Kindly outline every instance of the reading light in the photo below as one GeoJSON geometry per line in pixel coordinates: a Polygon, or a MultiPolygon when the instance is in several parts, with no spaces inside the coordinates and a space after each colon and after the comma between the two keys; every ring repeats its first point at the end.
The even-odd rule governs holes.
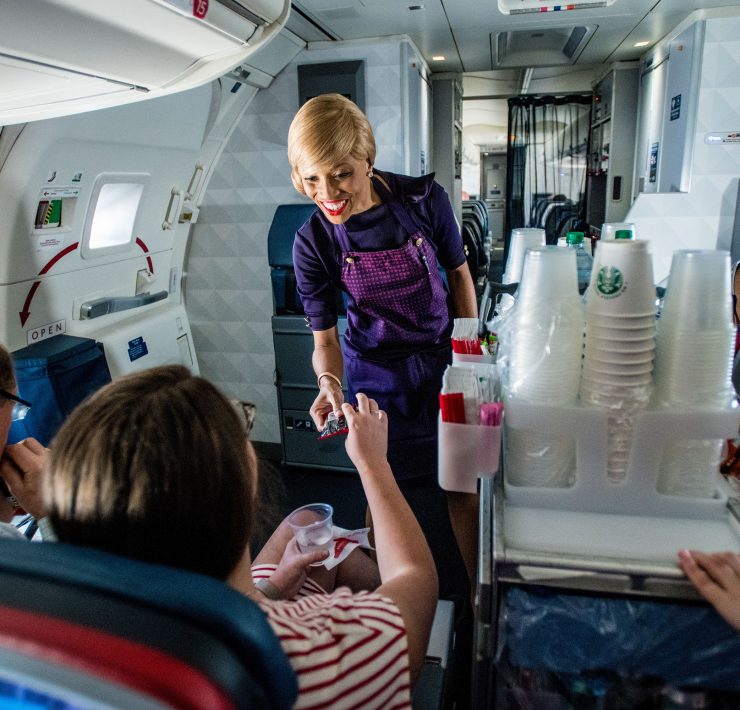
{"type": "Polygon", "coordinates": [[[442,61],[446,59],[447,58],[443,55],[433,55],[432,58],[433,61],[442,61]]]}
{"type": "Polygon", "coordinates": [[[651,43],[648,41],[641,41],[634,44],[634,47],[643,47],[648,45],[651,43]]]}

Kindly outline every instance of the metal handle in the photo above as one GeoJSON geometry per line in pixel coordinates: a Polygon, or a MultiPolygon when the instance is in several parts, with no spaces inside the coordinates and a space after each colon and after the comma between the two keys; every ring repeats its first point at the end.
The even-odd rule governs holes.
{"type": "Polygon", "coordinates": [[[169,293],[166,289],[152,294],[148,293],[129,297],[105,297],[83,303],[80,307],[80,319],[91,319],[112,313],[123,311],[144,306],[167,298],[169,293]]]}
{"type": "Polygon", "coordinates": [[[162,224],[162,229],[165,230],[171,229],[175,223],[180,211],[180,206],[182,202],[182,194],[180,190],[173,188],[170,197],[164,220],[162,224]]]}

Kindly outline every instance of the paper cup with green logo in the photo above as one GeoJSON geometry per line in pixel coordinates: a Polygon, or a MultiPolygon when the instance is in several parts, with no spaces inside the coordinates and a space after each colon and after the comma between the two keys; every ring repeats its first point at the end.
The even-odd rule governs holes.
{"type": "Polygon", "coordinates": [[[587,321],[592,322],[591,316],[631,316],[641,318],[655,310],[656,294],[653,276],[652,259],[646,248],[646,242],[622,240],[614,240],[601,244],[594,261],[586,302],[587,321]]]}

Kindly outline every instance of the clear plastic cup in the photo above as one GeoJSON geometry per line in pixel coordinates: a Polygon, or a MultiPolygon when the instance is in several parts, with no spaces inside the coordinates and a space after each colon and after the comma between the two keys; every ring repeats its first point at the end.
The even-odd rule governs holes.
{"type": "Polygon", "coordinates": [[[635,226],[634,223],[622,222],[614,222],[612,223],[603,223],[600,235],[600,240],[606,241],[607,240],[615,240],[617,231],[630,231],[632,234],[632,239],[636,238],[635,226]]]}
{"type": "Polygon", "coordinates": [[[732,326],[732,315],[731,264],[729,252],[718,250],[679,250],[673,253],[668,282],[661,312],[661,326],[667,329],[674,328],[696,332],[724,330],[732,326]]]}
{"type": "Polygon", "coordinates": [[[546,235],[544,229],[530,228],[517,228],[512,230],[507,259],[506,266],[502,279],[503,283],[515,283],[521,280],[522,271],[526,249],[546,245],[546,235]]]}
{"type": "Polygon", "coordinates": [[[576,259],[575,251],[571,249],[562,249],[555,246],[543,246],[527,249],[524,259],[520,285],[517,291],[517,304],[520,309],[526,309],[527,305],[538,301],[549,303],[554,299],[575,302],[579,301],[576,259]]]}
{"type": "MultiPolygon", "coordinates": [[[[333,509],[331,505],[323,503],[312,503],[298,508],[288,515],[287,521],[292,530],[300,549],[303,553],[320,550],[330,550],[333,539],[333,509]]],[[[313,565],[317,566],[324,563],[320,562],[313,565]]]]}

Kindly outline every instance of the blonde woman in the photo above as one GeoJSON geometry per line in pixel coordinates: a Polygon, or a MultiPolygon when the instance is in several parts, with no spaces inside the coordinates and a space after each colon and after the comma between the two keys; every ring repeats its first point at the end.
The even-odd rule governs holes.
{"type": "MultiPolygon", "coordinates": [[[[389,415],[389,462],[405,493],[418,489],[417,499],[436,494],[438,397],[444,370],[451,361],[450,336],[454,317],[477,317],[476,297],[456,219],[447,195],[431,174],[417,178],[381,171],[375,167],[376,145],[371,125],[363,112],[351,101],[338,94],[324,94],[307,101],[295,116],[288,133],[288,156],[294,188],[311,199],[319,208],[297,232],[292,253],[297,286],[314,339],[313,364],[320,390],[309,412],[320,430],[330,412],[339,412],[343,403],[342,380],[345,376],[352,401],[363,391],[389,415]],[[337,324],[336,290],[343,292],[347,303],[347,328],[340,346],[337,324]],[[446,273],[447,286],[438,268],[438,262],[446,273]]],[[[457,494],[450,499],[451,512],[470,573],[475,567],[476,498],[457,494]]]]}

